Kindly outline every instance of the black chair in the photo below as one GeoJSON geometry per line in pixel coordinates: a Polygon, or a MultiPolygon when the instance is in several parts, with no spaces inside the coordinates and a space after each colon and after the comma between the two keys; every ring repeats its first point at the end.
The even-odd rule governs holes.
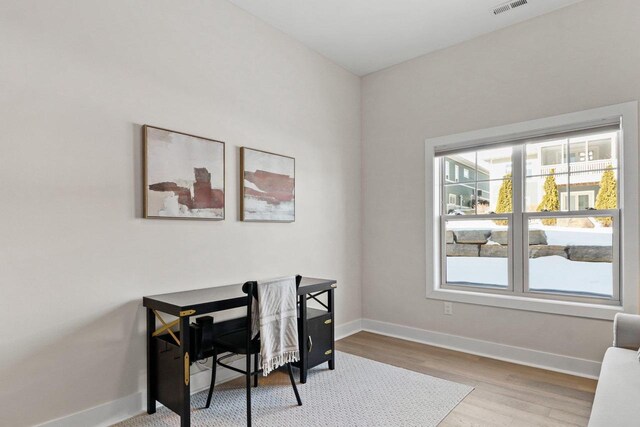
{"type": "MultiPolygon", "coordinates": [[[[251,339],[252,321],[252,311],[253,297],[258,301],[257,282],[253,281],[244,283],[243,290],[247,295],[247,313],[245,326],[241,328],[224,334],[214,338],[212,377],[207,399],[206,408],[209,408],[215,383],[216,375],[216,364],[245,375],[246,379],[247,421],[247,425],[251,427],[251,377],[254,377],[254,387],[258,387],[258,376],[263,372],[258,367],[258,359],[260,352],[260,342],[259,333],[255,338],[251,339]],[[246,370],[241,370],[222,362],[224,360],[237,354],[246,355],[246,370]],[[227,352],[232,353],[217,359],[218,354],[227,352]],[[253,355],[254,363],[254,370],[251,369],[251,355],[253,355]]],[[[288,373],[298,405],[301,406],[302,402],[294,380],[291,364],[286,363],[288,373]]],[[[301,276],[296,276],[296,288],[300,286],[301,276]]]]}

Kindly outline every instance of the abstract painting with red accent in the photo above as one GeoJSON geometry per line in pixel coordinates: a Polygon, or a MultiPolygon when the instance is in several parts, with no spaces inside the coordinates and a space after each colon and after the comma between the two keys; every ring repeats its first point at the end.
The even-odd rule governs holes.
{"type": "Polygon", "coordinates": [[[248,221],[291,222],[295,221],[295,158],[253,149],[242,147],[240,152],[241,164],[241,220],[248,221]]]}
{"type": "Polygon", "coordinates": [[[225,146],[223,142],[159,128],[145,125],[143,129],[145,150],[145,218],[167,218],[224,220],[225,215],[225,166],[224,162],[225,146]]]}

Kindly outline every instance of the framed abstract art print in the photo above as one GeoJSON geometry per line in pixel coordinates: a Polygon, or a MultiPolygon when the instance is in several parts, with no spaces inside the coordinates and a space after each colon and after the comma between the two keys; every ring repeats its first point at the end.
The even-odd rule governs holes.
{"type": "Polygon", "coordinates": [[[143,128],[145,170],[144,174],[145,218],[167,218],[221,220],[225,219],[225,144],[219,141],[146,125],[143,128]]]}
{"type": "Polygon", "coordinates": [[[240,150],[241,193],[240,204],[241,221],[280,222],[295,222],[295,158],[254,149],[243,147],[240,150]]]}

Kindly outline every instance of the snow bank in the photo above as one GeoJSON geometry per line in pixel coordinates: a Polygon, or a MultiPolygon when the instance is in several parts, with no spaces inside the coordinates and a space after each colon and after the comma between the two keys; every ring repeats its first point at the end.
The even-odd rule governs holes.
{"type": "MultiPolygon", "coordinates": [[[[565,292],[597,294],[611,296],[613,287],[612,263],[596,263],[572,261],[558,256],[550,256],[529,260],[529,281],[531,290],[551,290],[565,292]]],[[[508,258],[451,257],[447,257],[447,281],[451,283],[473,283],[506,288],[508,284],[508,258]]]]}

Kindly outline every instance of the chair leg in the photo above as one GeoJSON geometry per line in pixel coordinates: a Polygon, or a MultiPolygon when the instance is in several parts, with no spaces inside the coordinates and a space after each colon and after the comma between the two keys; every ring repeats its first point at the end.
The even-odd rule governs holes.
{"type": "Polygon", "coordinates": [[[287,367],[290,380],[297,400],[299,406],[301,406],[302,402],[298,391],[297,388],[293,374],[291,364],[287,362],[287,367]]]}
{"type": "Polygon", "coordinates": [[[208,394],[207,400],[205,408],[209,408],[210,406],[211,401],[212,397],[212,393],[215,385],[217,366],[217,354],[215,353],[213,354],[212,369],[212,375],[210,388],[208,394]]]}
{"type": "Polygon", "coordinates": [[[250,427],[251,425],[251,367],[251,355],[247,353],[246,358],[246,401],[247,409],[246,407],[247,415],[247,426],[250,427]]]}
{"type": "Polygon", "coordinates": [[[254,377],[254,387],[257,387],[258,385],[259,376],[257,373],[259,369],[258,362],[259,364],[259,355],[257,352],[254,356],[254,369],[256,373],[256,374],[254,377]]]}

